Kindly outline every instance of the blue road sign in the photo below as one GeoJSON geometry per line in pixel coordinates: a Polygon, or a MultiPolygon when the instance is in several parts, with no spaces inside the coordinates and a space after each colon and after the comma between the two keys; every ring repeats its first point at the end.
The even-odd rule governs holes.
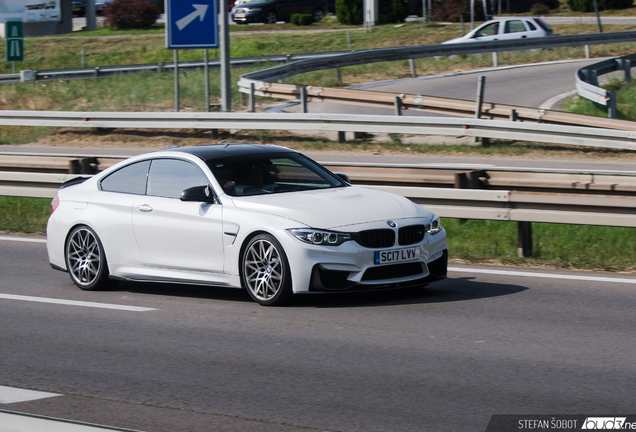
{"type": "Polygon", "coordinates": [[[169,49],[195,49],[218,48],[218,12],[217,0],[166,0],[166,47],[169,49]]]}

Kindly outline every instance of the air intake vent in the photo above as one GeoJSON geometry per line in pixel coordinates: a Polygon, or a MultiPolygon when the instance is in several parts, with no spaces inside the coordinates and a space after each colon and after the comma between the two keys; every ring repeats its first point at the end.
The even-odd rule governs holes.
{"type": "Polygon", "coordinates": [[[411,263],[406,263],[373,267],[367,270],[364,274],[361,280],[364,281],[370,281],[394,279],[411,276],[423,273],[422,264],[418,262],[413,262],[411,263]]]}

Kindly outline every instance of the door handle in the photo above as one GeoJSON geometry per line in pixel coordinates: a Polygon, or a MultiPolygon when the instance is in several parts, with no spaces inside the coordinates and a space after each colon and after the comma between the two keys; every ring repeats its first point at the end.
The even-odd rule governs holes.
{"type": "Polygon", "coordinates": [[[138,210],[139,210],[143,212],[151,212],[153,209],[150,205],[146,204],[142,204],[137,206],[138,210]]]}

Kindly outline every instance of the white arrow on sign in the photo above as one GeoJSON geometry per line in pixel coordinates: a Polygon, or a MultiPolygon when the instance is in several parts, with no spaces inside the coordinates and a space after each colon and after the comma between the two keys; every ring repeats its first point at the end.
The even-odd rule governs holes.
{"type": "Polygon", "coordinates": [[[186,16],[179,20],[175,22],[179,30],[182,30],[189,24],[198,17],[199,17],[202,22],[208,8],[208,5],[193,4],[192,6],[195,8],[195,11],[186,16]]]}

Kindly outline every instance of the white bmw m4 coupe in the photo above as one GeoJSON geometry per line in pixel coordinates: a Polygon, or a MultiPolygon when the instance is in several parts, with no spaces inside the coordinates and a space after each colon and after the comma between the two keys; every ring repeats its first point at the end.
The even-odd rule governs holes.
{"type": "Polygon", "coordinates": [[[448,255],[445,232],[435,214],[401,196],[351,185],[346,176],[335,174],[300,153],[282,147],[247,144],[213,145],[167,149],[130,158],[88,179],[78,178],[64,184],[52,202],[52,213],[47,226],[47,244],[49,260],[53,268],[68,272],[73,282],[83,290],[101,289],[118,280],[164,282],[242,288],[260,305],[282,304],[295,293],[377,290],[425,285],[446,276],[448,255]]]}

